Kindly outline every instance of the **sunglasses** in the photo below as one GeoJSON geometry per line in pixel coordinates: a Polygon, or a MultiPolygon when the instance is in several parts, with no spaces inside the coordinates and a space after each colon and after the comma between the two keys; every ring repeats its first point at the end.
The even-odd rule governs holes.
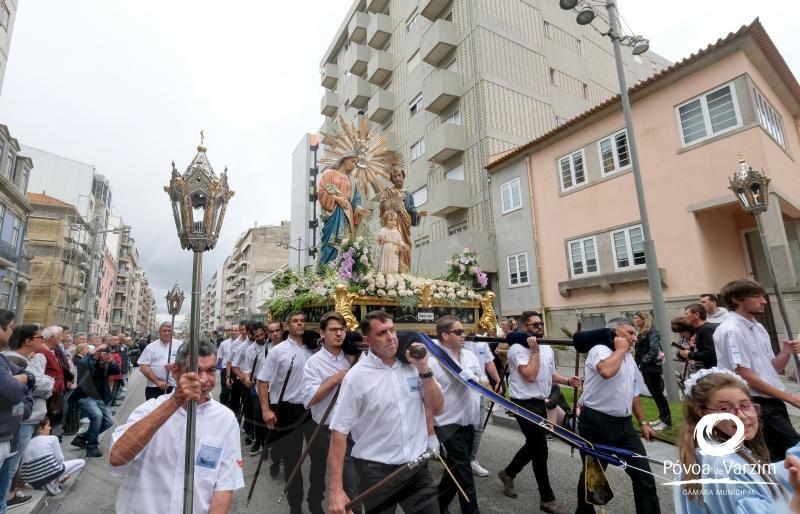
{"type": "Polygon", "coordinates": [[[462,329],[455,329],[457,330],[453,330],[447,331],[448,333],[453,334],[460,336],[464,335],[464,330],[462,329]]]}

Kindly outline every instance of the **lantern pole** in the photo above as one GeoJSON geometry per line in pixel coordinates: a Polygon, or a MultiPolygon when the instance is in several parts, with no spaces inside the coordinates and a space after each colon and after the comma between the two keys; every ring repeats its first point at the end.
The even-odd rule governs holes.
{"type": "MultiPolygon", "coordinates": [[[[196,373],[198,366],[200,304],[200,296],[202,268],[202,251],[193,251],[192,298],[190,312],[189,367],[189,372],[196,373]]],[[[195,441],[196,427],[196,402],[190,401],[187,406],[187,419],[185,444],[186,450],[184,467],[185,471],[184,484],[184,514],[192,514],[194,474],[195,441]]]]}

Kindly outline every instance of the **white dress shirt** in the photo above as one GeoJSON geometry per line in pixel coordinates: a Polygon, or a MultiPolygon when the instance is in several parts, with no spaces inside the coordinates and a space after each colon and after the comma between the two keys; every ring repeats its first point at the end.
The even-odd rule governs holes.
{"type": "Polygon", "coordinates": [[[627,353],[617,373],[612,377],[608,379],[603,378],[597,370],[597,364],[611,356],[613,351],[605,345],[596,345],[588,352],[585,362],[585,371],[584,390],[581,402],[585,406],[614,417],[625,417],[631,415],[633,398],[638,395],[643,383],[643,378],[630,352],[627,353]]]}
{"type": "MultiPolygon", "coordinates": [[[[317,392],[322,383],[338,372],[350,369],[350,363],[345,353],[341,351],[339,355],[335,356],[324,347],[308,359],[304,367],[303,380],[303,404],[307,409],[312,398],[317,392]]],[[[333,388],[322,400],[310,407],[312,419],[319,424],[325,412],[330,404],[337,389],[333,388]]],[[[330,421],[330,417],[326,422],[330,421]]]]}
{"type": "Polygon", "coordinates": [[[269,348],[268,344],[266,342],[260,345],[255,342],[253,342],[243,353],[239,368],[243,373],[254,380],[258,373],[265,363],[269,348]]]}
{"type": "Polygon", "coordinates": [[[223,368],[226,365],[231,348],[232,339],[229,338],[220,343],[218,347],[217,355],[218,361],[222,363],[223,368]]]}
{"type": "Polygon", "coordinates": [[[231,356],[232,367],[241,368],[246,355],[248,350],[254,343],[253,341],[247,339],[239,345],[236,350],[235,354],[231,356]]]}
{"type": "Polygon", "coordinates": [[[519,366],[524,366],[528,364],[532,356],[531,350],[519,344],[510,345],[507,355],[509,367],[509,391],[511,398],[520,399],[531,399],[546,400],[551,393],[553,375],[556,370],[553,349],[549,346],[543,345],[539,346],[539,367],[535,382],[528,381],[519,370],[519,366]]]}
{"type": "MultiPolygon", "coordinates": [[[[166,369],[165,367],[167,363],[174,363],[178,350],[183,342],[173,338],[172,343],[171,354],[168,361],[168,355],[170,348],[170,343],[163,343],[160,339],[152,342],[147,345],[138,360],[138,365],[145,364],[149,365],[151,369],[159,380],[166,380],[166,369]]],[[[170,372],[169,384],[175,386],[174,376],[170,372]]],[[[157,384],[152,382],[148,379],[147,384],[148,387],[157,387],[157,384]]]]}
{"type": "Polygon", "coordinates": [[[465,341],[464,345],[464,349],[470,351],[478,358],[481,363],[482,369],[489,363],[494,361],[494,357],[488,344],[489,343],[483,342],[465,341]]]}
{"type": "Polygon", "coordinates": [[[351,455],[355,458],[393,465],[404,464],[426,452],[428,438],[424,405],[422,399],[422,383],[416,367],[396,361],[392,366],[386,365],[371,352],[361,357],[344,378],[342,389],[331,419],[330,430],[352,435],[355,442],[351,455]]]}
{"type": "Polygon", "coordinates": [[[257,376],[257,380],[268,382],[269,386],[269,402],[274,405],[278,403],[280,392],[288,370],[293,361],[292,372],[284,394],[283,401],[295,404],[303,404],[303,370],[307,360],[311,357],[312,352],[304,345],[289,338],[278,345],[269,352],[264,366],[260,370],[257,376]]]}
{"type": "MultiPolygon", "coordinates": [[[[183,505],[184,463],[185,454],[186,410],[181,407],[162,425],[150,441],[131,462],[123,466],[110,468],[115,474],[124,474],[125,478],[117,494],[116,510],[117,514],[147,514],[158,513],[181,514],[183,505]]],[[[196,425],[193,512],[197,514],[208,512],[214,491],[233,491],[244,487],[239,427],[233,412],[213,399],[196,407],[196,425]]],[[[139,406],[130,416],[125,424],[116,428],[112,436],[112,446],[125,431],[164,402],[170,401],[171,395],[162,395],[139,406]]]]}
{"type": "Polygon", "coordinates": [[[227,361],[222,363],[226,366],[229,361],[233,365],[235,359],[238,353],[242,348],[245,343],[250,341],[246,339],[237,338],[237,339],[231,341],[230,349],[227,355],[227,361]]]}
{"type": "MultiPolygon", "coordinates": [[[[772,363],[774,356],[768,332],[759,322],[749,320],[734,312],[729,312],[726,319],[716,329],[713,336],[718,367],[735,371],[737,365],[750,369],[762,380],[783,392],[785,387],[772,363]]],[[[751,394],[755,396],[767,397],[767,395],[751,389],[751,394]]]]}
{"type": "MultiPolygon", "coordinates": [[[[444,405],[443,412],[439,415],[434,417],[434,425],[440,427],[453,424],[464,426],[472,425],[476,426],[480,424],[481,395],[464,385],[448,371],[435,359],[430,359],[429,362],[435,378],[442,388],[444,399],[444,405]]],[[[444,351],[448,353],[453,360],[460,365],[462,370],[468,370],[474,374],[478,380],[485,380],[485,375],[482,364],[477,356],[470,351],[465,349],[460,352],[460,358],[446,347],[440,346],[444,351]]]]}

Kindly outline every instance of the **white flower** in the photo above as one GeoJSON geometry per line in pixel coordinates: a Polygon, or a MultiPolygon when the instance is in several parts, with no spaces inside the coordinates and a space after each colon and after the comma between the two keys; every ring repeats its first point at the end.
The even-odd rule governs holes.
{"type": "Polygon", "coordinates": [[[366,254],[361,254],[363,255],[359,258],[359,262],[365,265],[367,265],[369,264],[369,260],[366,254]]]}
{"type": "Polygon", "coordinates": [[[367,287],[367,291],[371,293],[375,291],[376,288],[374,283],[370,283],[367,287]]]}
{"type": "Polygon", "coordinates": [[[387,295],[386,291],[382,289],[378,289],[377,291],[377,295],[380,297],[386,296],[387,295]]]}
{"type": "Polygon", "coordinates": [[[475,266],[470,266],[469,269],[469,273],[472,275],[476,275],[477,273],[477,267],[475,266]]]}
{"type": "Polygon", "coordinates": [[[413,292],[416,295],[420,295],[422,291],[421,290],[420,288],[415,288],[414,287],[413,292]]]}
{"type": "Polygon", "coordinates": [[[391,291],[388,291],[388,296],[391,297],[396,297],[397,295],[397,291],[393,290],[389,290],[391,291]]]}
{"type": "Polygon", "coordinates": [[[455,299],[456,297],[455,293],[448,293],[447,296],[448,299],[455,299]]]}
{"type": "Polygon", "coordinates": [[[442,299],[443,297],[444,296],[440,293],[435,293],[431,296],[436,299],[442,299]]]}
{"type": "Polygon", "coordinates": [[[360,289],[359,292],[360,295],[364,295],[366,294],[366,290],[364,289],[360,289]]]}

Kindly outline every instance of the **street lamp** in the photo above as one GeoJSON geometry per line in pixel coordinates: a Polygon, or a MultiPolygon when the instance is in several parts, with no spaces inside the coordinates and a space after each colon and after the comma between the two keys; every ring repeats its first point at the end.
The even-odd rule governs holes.
{"type": "MultiPolygon", "coordinates": [[[[168,350],[167,364],[170,364],[172,345],[172,340],[175,334],[175,316],[179,313],[185,297],[183,292],[176,283],[171,291],[166,294],[168,312],[172,317],[171,324],[171,328],[173,332],[173,336],[171,338],[168,350]]],[[[167,385],[169,382],[169,370],[167,370],[166,379],[167,385]]]]}
{"type": "MultiPolygon", "coordinates": [[[[649,48],[649,41],[640,36],[623,36],[620,28],[615,0],[607,0],[603,2],[594,2],[583,0],[568,8],[572,1],[560,0],[561,9],[569,10],[579,5],[583,6],[577,16],[577,23],[583,25],[593,20],[595,16],[592,4],[606,7],[610,28],[604,35],[608,36],[612,41],[627,135],[628,145],[642,228],[647,277],[656,326],[663,338],[670,333],[670,327],[666,316],[660,270],[659,270],[654,243],[652,239],[637,151],[636,141],[621,49],[621,45],[631,46],[637,56],[649,48]]],[[[670,401],[680,401],[676,381],[665,380],[667,395],[670,401]]],[[[671,359],[666,358],[664,362],[665,374],[671,378],[674,374],[674,366],[671,359]]]]}
{"type": "MultiPolygon", "coordinates": [[[[183,248],[194,252],[192,280],[192,296],[190,320],[191,328],[189,343],[189,371],[197,372],[198,359],[201,275],[202,271],[202,253],[214,247],[219,235],[228,201],[235,193],[229,190],[227,180],[227,167],[218,179],[206,156],[206,149],[203,145],[204,137],[201,130],[201,142],[197,149],[197,154],[182,175],[179,174],[173,160],[170,184],[163,189],[169,194],[179,239],[183,248]]],[[[190,401],[187,407],[185,470],[183,505],[184,514],[192,514],[194,471],[196,408],[195,401],[190,401]]]]}
{"type": "MultiPolygon", "coordinates": [[[[787,336],[790,340],[794,333],[791,329],[788,318],[781,288],[777,280],[770,249],[762,222],[761,215],[768,210],[769,187],[770,179],[764,174],[754,169],[745,162],[744,157],[740,157],[738,170],[729,180],[729,189],[733,192],[745,211],[745,212],[754,216],[765,256],[771,281],[787,336]]],[[[800,383],[800,360],[796,354],[792,353],[797,381],[800,383]]]]}

